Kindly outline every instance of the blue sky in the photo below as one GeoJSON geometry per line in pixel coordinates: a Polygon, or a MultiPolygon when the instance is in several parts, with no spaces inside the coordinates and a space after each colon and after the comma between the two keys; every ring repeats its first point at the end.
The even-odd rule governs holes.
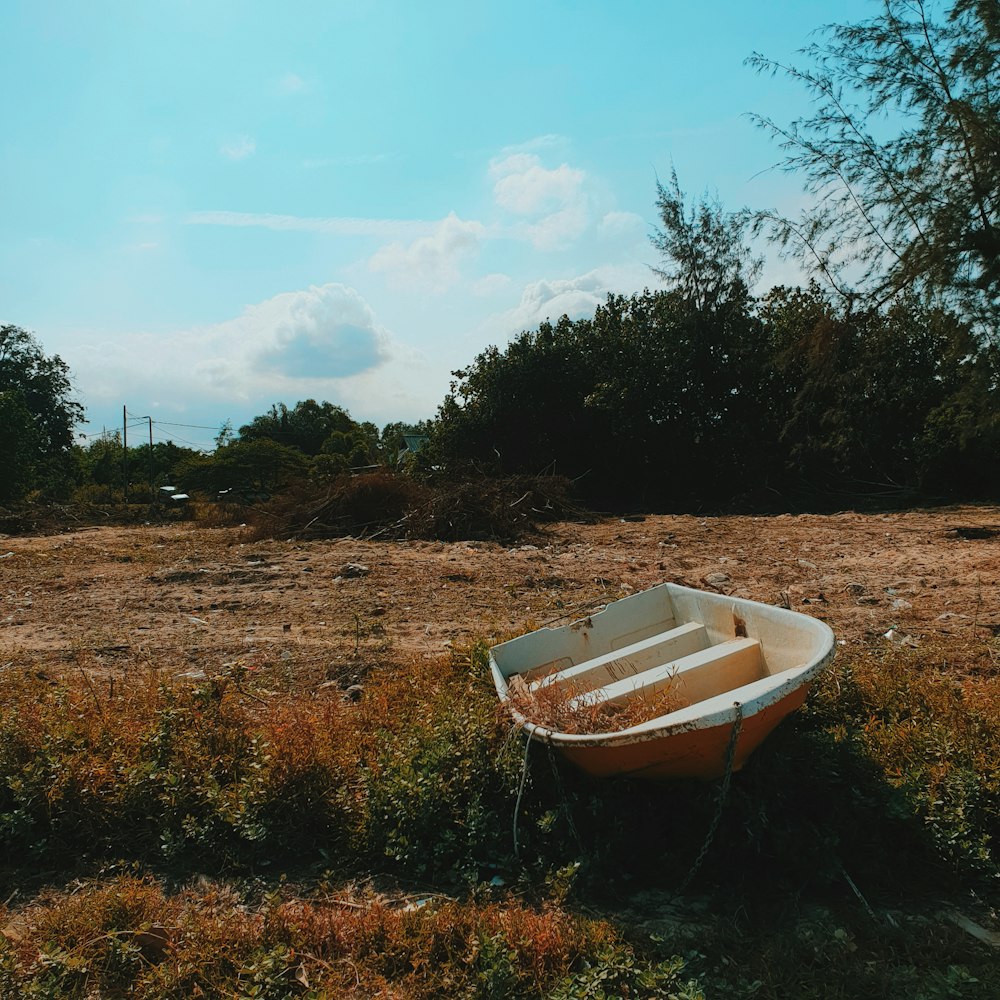
{"type": "MultiPolygon", "coordinates": [[[[796,209],[803,197],[797,180],[771,170],[779,152],[744,116],[754,110],[784,121],[806,110],[804,95],[784,80],[758,76],[742,62],[754,50],[787,61],[823,23],[872,17],[879,5],[863,0],[744,0],[497,3],[183,0],[1,0],[0,84],[6,96],[0,114],[0,321],[26,327],[69,364],[92,431],[120,424],[122,409],[154,416],[156,437],[207,446],[224,419],[239,425],[277,401],[328,399],[377,424],[432,416],[448,388],[450,371],[548,317],[589,315],[606,294],[654,287],[655,184],[675,167],[687,193],[717,192],[725,205],[796,209]]],[[[773,258],[764,281],[796,280],[792,266],[773,258]]]]}

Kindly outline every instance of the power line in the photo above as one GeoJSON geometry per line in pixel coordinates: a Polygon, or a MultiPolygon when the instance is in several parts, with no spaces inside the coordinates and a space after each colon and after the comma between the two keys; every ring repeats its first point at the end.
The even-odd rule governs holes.
{"type": "Polygon", "coordinates": [[[175,441],[181,442],[195,448],[201,449],[207,446],[202,443],[194,442],[176,435],[172,435],[169,437],[161,437],[160,440],[167,443],[171,443],[175,441]]]}
{"type": "Polygon", "coordinates": [[[154,425],[159,424],[165,426],[171,426],[218,431],[222,428],[222,424],[212,425],[214,426],[202,425],[195,425],[163,421],[154,419],[154,425]]]}

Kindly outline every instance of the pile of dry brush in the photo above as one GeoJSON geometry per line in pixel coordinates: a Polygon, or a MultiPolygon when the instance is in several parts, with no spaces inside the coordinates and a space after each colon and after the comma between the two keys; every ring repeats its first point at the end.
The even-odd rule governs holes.
{"type": "Polygon", "coordinates": [[[512,542],[531,532],[541,523],[559,520],[593,520],[593,516],[570,500],[570,481],[560,476],[517,476],[431,485],[400,474],[382,471],[356,476],[344,475],[321,487],[314,484],[301,484],[249,513],[248,520],[257,538],[273,537],[307,539],[338,537],[347,535],[385,538],[434,539],[448,541],[474,539],[512,542]]]}

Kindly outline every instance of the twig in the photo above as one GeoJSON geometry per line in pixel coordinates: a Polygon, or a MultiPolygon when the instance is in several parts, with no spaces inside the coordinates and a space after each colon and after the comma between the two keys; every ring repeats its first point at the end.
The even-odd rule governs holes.
{"type": "Polygon", "coordinates": [[[360,977],[358,969],[355,963],[349,957],[344,957],[337,959],[332,963],[326,961],[311,953],[303,951],[298,951],[299,956],[314,962],[331,972],[336,971],[334,967],[337,964],[346,964],[350,966],[355,975],[356,985],[360,986],[360,977]]]}
{"type": "Polygon", "coordinates": [[[363,904],[337,898],[328,897],[323,899],[317,899],[316,902],[324,905],[339,906],[352,909],[360,910],[364,910],[368,908],[368,904],[363,904]]]}
{"type": "Polygon", "coordinates": [[[515,858],[520,859],[520,854],[518,838],[518,823],[519,815],[528,768],[528,758],[533,731],[529,730],[526,742],[518,793],[515,805],[513,819],[513,846],[515,858]]]}
{"type": "Polygon", "coordinates": [[[878,919],[872,907],[841,863],[841,871],[848,884],[854,893],[861,902],[871,918],[877,922],[878,919]]]}
{"type": "Polygon", "coordinates": [[[99,715],[103,723],[107,726],[107,721],[97,693],[87,673],[80,664],[76,664],[94,701],[99,715]]]}

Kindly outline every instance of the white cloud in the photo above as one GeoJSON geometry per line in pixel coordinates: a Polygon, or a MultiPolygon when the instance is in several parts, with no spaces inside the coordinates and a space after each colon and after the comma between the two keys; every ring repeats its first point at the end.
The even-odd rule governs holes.
{"type": "Polygon", "coordinates": [[[535,216],[563,208],[579,198],[584,179],[584,172],[565,163],[551,170],[542,166],[537,156],[525,153],[511,155],[491,165],[490,174],[495,179],[494,194],[496,201],[500,206],[517,215],[535,216]]]}
{"type": "Polygon", "coordinates": [[[504,340],[524,330],[533,329],[547,319],[555,321],[563,315],[568,315],[570,319],[590,318],[597,307],[605,302],[609,294],[630,294],[658,285],[657,279],[648,268],[642,265],[609,266],[600,267],[571,278],[541,280],[525,285],[519,304],[511,309],[490,317],[481,330],[495,342],[504,340]]]}
{"type": "Polygon", "coordinates": [[[642,217],[635,213],[624,211],[610,211],[605,214],[598,226],[598,234],[605,238],[624,239],[637,239],[645,237],[647,233],[647,223],[642,217]]]}
{"type": "Polygon", "coordinates": [[[295,400],[325,393],[358,377],[372,373],[391,360],[393,352],[389,336],[377,323],[372,309],[356,291],[341,284],[331,283],[283,293],[246,308],[240,316],[215,324],[167,334],[134,334],[115,344],[96,344],[77,348],[73,367],[80,385],[90,400],[124,398],[168,399],[174,411],[253,401],[295,400]]]}
{"type": "Polygon", "coordinates": [[[554,169],[545,168],[537,155],[519,151],[491,162],[489,174],[494,181],[494,199],[500,207],[524,220],[513,230],[518,236],[530,240],[538,249],[557,249],[570,243],[582,235],[589,223],[589,200],[585,190],[586,173],[565,163],[554,169]]]}
{"type": "Polygon", "coordinates": [[[219,148],[219,153],[226,158],[236,161],[242,160],[254,154],[256,150],[256,144],[253,138],[245,134],[224,140],[219,148]]]}
{"type": "Polygon", "coordinates": [[[438,224],[433,233],[420,237],[408,245],[396,242],[380,248],[369,261],[370,269],[387,275],[392,283],[400,286],[439,293],[446,290],[460,279],[460,262],[476,255],[486,231],[481,222],[461,220],[452,212],[438,224]]]}
{"type": "Polygon", "coordinates": [[[512,280],[509,275],[501,273],[492,273],[484,276],[473,283],[472,288],[474,294],[481,297],[485,297],[493,295],[509,286],[512,280]]]}
{"type": "Polygon", "coordinates": [[[309,88],[305,80],[297,74],[293,73],[288,73],[278,81],[277,88],[279,93],[283,95],[291,95],[306,92],[309,88]]]}
{"type": "Polygon", "coordinates": [[[258,305],[249,307],[237,322],[243,332],[258,337],[259,349],[249,357],[257,373],[274,373],[294,378],[342,378],[352,376],[379,365],[385,357],[383,337],[375,323],[374,314],[368,305],[354,290],[332,282],[323,286],[312,286],[306,290],[280,294],[258,305]]]}
{"type": "Polygon", "coordinates": [[[561,210],[545,216],[534,223],[526,223],[514,228],[515,232],[530,242],[539,250],[557,250],[567,247],[579,238],[586,230],[590,220],[586,203],[580,199],[561,210]]]}
{"type": "Polygon", "coordinates": [[[321,232],[339,236],[372,236],[384,239],[415,238],[422,235],[432,234],[440,224],[431,221],[340,217],[310,217],[263,213],[248,213],[225,211],[200,211],[187,214],[183,221],[188,225],[197,225],[231,227],[256,227],[279,231],[298,231],[321,232]]]}

